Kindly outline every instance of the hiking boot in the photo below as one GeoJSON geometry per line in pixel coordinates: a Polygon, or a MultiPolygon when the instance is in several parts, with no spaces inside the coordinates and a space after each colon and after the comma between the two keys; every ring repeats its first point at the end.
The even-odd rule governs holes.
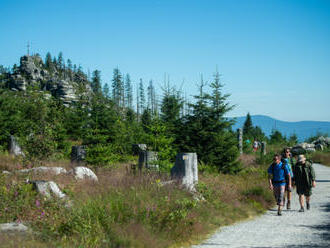
{"type": "Polygon", "coordinates": [[[289,200],[287,203],[287,208],[288,210],[291,209],[291,205],[289,200]]]}
{"type": "Polygon", "coordinates": [[[304,212],[304,208],[302,206],[301,209],[300,208],[299,212],[304,212]]]}
{"type": "Polygon", "coordinates": [[[281,210],[278,210],[277,214],[278,216],[282,216],[282,214],[281,210]]]}
{"type": "Polygon", "coordinates": [[[310,204],[311,203],[307,202],[307,208],[306,206],[307,210],[310,210],[310,204]]]}

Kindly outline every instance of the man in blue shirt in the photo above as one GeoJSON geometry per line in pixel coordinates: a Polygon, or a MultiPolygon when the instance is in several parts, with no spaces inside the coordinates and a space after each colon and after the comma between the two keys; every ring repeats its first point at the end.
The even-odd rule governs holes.
{"type": "Polygon", "coordinates": [[[280,216],[282,215],[281,211],[284,203],[284,196],[285,188],[286,184],[288,184],[288,188],[291,189],[291,178],[289,169],[287,164],[283,164],[281,161],[281,157],[279,154],[275,154],[273,158],[273,163],[269,166],[268,170],[269,178],[269,185],[270,189],[274,191],[274,196],[278,206],[278,210],[277,214],[280,216]]]}

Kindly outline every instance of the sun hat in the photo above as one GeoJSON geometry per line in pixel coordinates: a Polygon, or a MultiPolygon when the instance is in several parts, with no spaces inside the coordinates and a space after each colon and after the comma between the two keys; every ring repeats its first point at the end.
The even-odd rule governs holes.
{"type": "Polygon", "coordinates": [[[305,156],[301,154],[301,155],[298,156],[298,162],[302,162],[306,161],[306,160],[305,156]]]}

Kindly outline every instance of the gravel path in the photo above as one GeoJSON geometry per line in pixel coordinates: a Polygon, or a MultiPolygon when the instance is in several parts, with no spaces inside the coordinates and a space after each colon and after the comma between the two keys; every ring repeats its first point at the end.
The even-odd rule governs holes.
{"type": "Polygon", "coordinates": [[[277,208],[270,209],[263,215],[252,220],[242,222],[222,228],[211,237],[200,245],[192,246],[194,248],[236,247],[296,247],[301,247],[305,248],[310,247],[330,247],[330,168],[319,164],[314,164],[314,168],[316,173],[316,188],[313,189],[313,194],[311,198],[311,209],[302,213],[298,212],[300,208],[298,200],[298,196],[294,190],[291,205],[291,210],[284,209],[281,216],[277,216],[277,208]]]}

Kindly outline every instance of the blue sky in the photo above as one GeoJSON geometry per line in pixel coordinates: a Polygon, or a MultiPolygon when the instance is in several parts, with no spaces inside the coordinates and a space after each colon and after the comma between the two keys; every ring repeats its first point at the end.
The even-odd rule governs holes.
{"type": "Polygon", "coordinates": [[[43,59],[48,51],[57,56],[61,50],[65,59],[70,58],[73,62],[82,66],[85,71],[101,70],[102,82],[110,83],[113,70],[117,65],[121,72],[130,74],[133,81],[137,83],[141,77],[145,84],[152,78],[160,94],[165,72],[170,77],[170,83],[183,91],[189,96],[197,94],[197,86],[202,73],[204,79],[210,83],[217,66],[222,76],[224,87],[224,93],[230,93],[229,102],[237,106],[228,116],[238,116],[261,114],[286,121],[298,121],[307,120],[330,121],[330,1],[309,0],[265,1],[234,0],[222,1],[201,0],[127,1],[109,1],[103,0],[81,1],[44,1],[38,0],[22,1],[0,0],[0,65],[11,66],[19,61],[19,57],[26,53],[27,41],[31,42],[31,52],[42,54],[43,59]]]}

